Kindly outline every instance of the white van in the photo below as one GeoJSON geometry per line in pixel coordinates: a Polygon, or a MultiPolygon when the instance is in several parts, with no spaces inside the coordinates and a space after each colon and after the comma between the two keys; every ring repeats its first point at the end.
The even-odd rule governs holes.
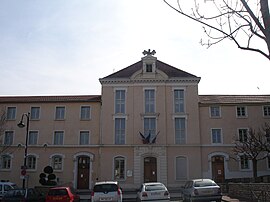
{"type": "Polygon", "coordinates": [[[17,188],[17,185],[15,183],[9,182],[4,182],[0,181],[0,201],[1,201],[3,196],[8,190],[12,189],[17,188]]]}

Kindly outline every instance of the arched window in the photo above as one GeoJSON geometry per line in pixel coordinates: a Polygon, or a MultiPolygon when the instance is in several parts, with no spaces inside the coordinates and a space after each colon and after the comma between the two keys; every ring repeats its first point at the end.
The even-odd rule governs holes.
{"type": "Polygon", "coordinates": [[[125,178],[125,158],[123,157],[118,157],[120,156],[114,158],[114,179],[117,180],[124,180],[125,178]]]}

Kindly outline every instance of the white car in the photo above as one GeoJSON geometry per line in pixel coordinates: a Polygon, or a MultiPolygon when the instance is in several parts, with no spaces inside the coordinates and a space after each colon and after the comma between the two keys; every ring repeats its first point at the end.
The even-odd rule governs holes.
{"type": "Polygon", "coordinates": [[[15,183],[9,182],[2,182],[1,180],[0,185],[0,202],[3,196],[8,190],[17,188],[17,185],[15,183]]]}
{"type": "Polygon", "coordinates": [[[170,200],[170,194],[168,190],[165,185],[159,182],[151,182],[149,183],[143,183],[137,193],[137,201],[160,201],[169,202],[170,200]]]}
{"type": "Polygon", "coordinates": [[[220,188],[213,180],[209,179],[196,179],[188,181],[187,181],[185,185],[182,190],[182,193],[183,201],[200,201],[198,202],[205,201],[212,201],[221,202],[222,198],[221,190],[220,188]]]}
{"type": "Polygon", "coordinates": [[[109,201],[110,202],[122,202],[122,191],[120,187],[116,181],[106,181],[102,182],[96,182],[94,186],[93,190],[91,194],[91,201],[94,202],[101,202],[99,201],[105,202],[109,201]]]}

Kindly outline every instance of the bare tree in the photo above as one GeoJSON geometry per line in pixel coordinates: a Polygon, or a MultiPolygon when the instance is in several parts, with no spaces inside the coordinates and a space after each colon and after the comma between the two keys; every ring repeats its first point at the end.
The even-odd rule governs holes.
{"type": "Polygon", "coordinates": [[[270,141],[268,131],[269,133],[270,128],[269,124],[265,123],[257,132],[253,129],[251,127],[245,136],[237,137],[236,137],[235,141],[235,145],[233,149],[233,153],[237,156],[243,156],[252,161],[253,175],[253,180],[255,181],[257,177],[257,167],[258,161],[262,160],[268,157],[269,153],[269,143],[270,141]]]}
{"type": "Polygon", "coordinates": [[[207,41],[201,40],[201,44],[209,47],[227,39],[232,40],[239,49],[253,51],[259,53],[264,56],[270,61],[270,18],[268,0],[193,0],[192,4],[190,4],[190,0],[164,0],[165,3],[180,14],[188,18],[201,24],[207,37],[207,41]]]}

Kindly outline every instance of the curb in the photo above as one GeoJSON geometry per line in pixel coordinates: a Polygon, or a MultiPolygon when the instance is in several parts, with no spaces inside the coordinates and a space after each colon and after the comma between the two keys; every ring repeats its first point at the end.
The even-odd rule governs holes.
{"type": "Polygon", "coordinates": [[[239,202],[239,200],[237,199],[231,198],[228,196],[222,196],[222,201],[229,202],[239,202]]]}

